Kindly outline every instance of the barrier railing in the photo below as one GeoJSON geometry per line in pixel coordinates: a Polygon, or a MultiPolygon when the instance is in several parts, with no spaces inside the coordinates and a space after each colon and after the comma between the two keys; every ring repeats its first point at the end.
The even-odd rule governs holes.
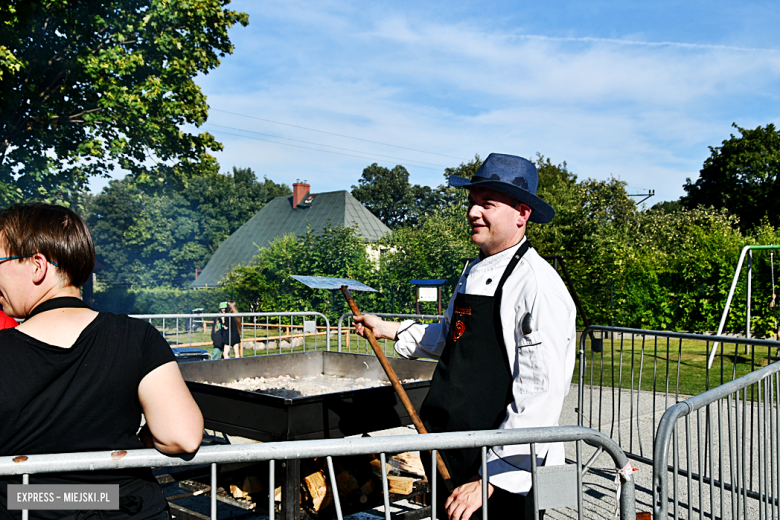
{"type": "MultiPolygon", "coordinates": [[[[368,341],[355,335],[354,345],[351,339],[350,330],[355,331],[352,322],[353,313],[349,312],[341,315],[338,322],[337,334],[338,338],[338,351],[342,352],[344,348],[342,342],[343,337],[347,337],[346,352],[351,353],[354,349],[356,353],[360,353],[361,341],[366,353],[370,353],[372,350],[368,341]],[[343,326],[345,319],[347,320],[346,329],[346,336],[343,332],[343,326]]],[[[372,314],[380,317],[384,319],[399,320],[405,320],[410,319],[422,322],[437,322],[443,319],[444,315],[406,314],[378,313],[369,312],[364,312],[364,314],[372,314]]],[[[390,357],[396,357],[397,354],[393,348],[388,346],[388,340],[385,339],[381,341],[382,348],[386,355],[390,357]]]]}
{"type": "MultiPolygon", "coordinates": [[[[339,520],[343,518],[332,457],[372,454],[379,453],[382,467],[386,464],[386,454],[413,451],[430,451],[434,474],[431,479],[431,518],[436,518],[437,488],[435,473],[436,450],[458,448],[482,448],[482,474],[487,472],[487,449],[491,446],[519,444],[530,444],[534,505],[534,518],[538,519],[538,510],[576,505],[579,519],[583,518],[583,496],[581,462],[581,440],[598,446],[611,456],[616,468],[627,468],[628,461],[622,450],[610,439],[594,430],[577,426],[556,427],[380,437],[373,437],[214,446],[203,447],[194,455],[184,457],[164,455],[152,449],[132,450],[125,452],[98,452],[0,457],[0,475],[21,475],[25,484],[29,484],[29,476],[40,473],[109,470],[145,467],[172,467],[210,464],[211,468],[211,519],[217,520],[217,463],[269,461],[268,478],[268,490],[274,490],[275,462],[280,461],[319,457],[326,458],[335,511],[339,520]],[[576,442],[577,465],[537,467],[536,443],[576,442]],[[571,493],[576,494],[575,504],[570,503],[571,493]]],[[[635,520],[635,492],[633,479],[628,472],[620,472],[625,476],[619,489],[618,509],[621,518],[635,520]]],[[[390,520],[390,510],[387,474],[381,471],[385,518],[390,520]]],[[[275,492],[268,492],[268,515],[271,520],[275,517],[275,492]]],[[[487,498],[487,484],[483,479],[482,495],[487,498]]],[[[483,519],[488,519],[488,507],[483,509],[483,519]]],[[[23,520],[27,520],[27,511],[23,511],[23,520]]]]}
{"type": "Polygon", "coordinates": [[[148,321],[158,329],[173,347],[200,347],[213,345],[210,337],[211,325],[214,319],[228,317],[232,318],[239,317],[242,322],[241,344],[246,348],[252,348],[252,355],[282,353],[283,341],[288,344],[284,347],[290,351],[330,350],[330,340],[331,332],[329,320],[323,313],[309,312],[210,313],[196,314],[139,314],[130,316],[148,321]]]}
{"type": "Polygon", "coordinates": [[[580,338],[579,367],[578,424],[603,432],[616,441],[631,459],[651,465],[656,426],[662,414],[670,407],[685,399],[754,371],[775,359],[774,355],[780,344],[775,341],[663,331],[659,331],[601,326],[590,326],[584,330],[580,338]],[[719,342],[719,363],[712,369],[707,369],[707,357],[714,342],[719,342]],[[743,351],[744,346],[753,346],[746,355],[743,351]]]}
{"type": "Polygon", "coordinates": [[[690,520],[696,513],[699,518],[743,518],[774,519],[780,516],[780,445],[780,363],[774,363],[674,405],[665,412],[659,423],[653,456],[653,507],[655,519],[667,519],[669,502],[673,503],[673,518],[680,518],[681,509],[690,520]],[[672,495],[669,494],[669,472],[672,476],[672,495]]]}

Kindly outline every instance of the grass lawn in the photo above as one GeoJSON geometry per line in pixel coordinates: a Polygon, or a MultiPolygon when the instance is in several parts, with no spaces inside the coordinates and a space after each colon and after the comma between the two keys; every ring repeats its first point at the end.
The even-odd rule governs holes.
{"type": "MultiPolygon", "coordinates": [[[[682,395],[696,395],[721,384],[742,376],[777,360],[775,348],[761,347],[746,347],[732,343],[718,345],[718,350],[711,369],[707,370],[706,365],[712,342],[651,337],[643,339],[622,338],[616,334],[613,339],[604,338],[602,354],[591,350],[591,339],[587,337],[585,346],[586,360],[585,384],[601,385],[607,387],[614,385],[625,389],[630,388],[646,390],[654,390],[662,392],[678,393],[682,395]]],[[[573,381],[578,383],[579,363],[578,359],[573,381]]]]}

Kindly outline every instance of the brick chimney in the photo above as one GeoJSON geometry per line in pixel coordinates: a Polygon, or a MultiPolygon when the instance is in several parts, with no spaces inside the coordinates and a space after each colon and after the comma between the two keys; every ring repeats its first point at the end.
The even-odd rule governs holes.
{"type": "Polygon", "coordinates": [[[297,182],[293,184],[293,209],[296,209],[298,205],[303,201],[305,196],[310,192],[310,185],[304,181],[303,183],[297,182]]]}

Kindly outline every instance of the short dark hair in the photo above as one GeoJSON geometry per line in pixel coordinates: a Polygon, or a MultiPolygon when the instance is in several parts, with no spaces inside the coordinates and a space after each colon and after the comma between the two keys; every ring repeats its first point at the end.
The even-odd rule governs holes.
{"type": "Polygon", "coordinates": [[[38,203],[18,204],[0,211],[0,241],[6,249],[9,256],[25,257],[40,253],[57,266],[59,273],[69,285],[78,287],[87,282],[93,271],[95,263],[95,250],[93,240],[86,223],[73,210],[57,205],[38,203]]]}

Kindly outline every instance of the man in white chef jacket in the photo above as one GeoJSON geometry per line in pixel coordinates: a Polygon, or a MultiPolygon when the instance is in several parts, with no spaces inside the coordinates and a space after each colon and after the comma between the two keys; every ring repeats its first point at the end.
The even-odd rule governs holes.
{"type": "MultiPolygon", "coordinates": [[[[527,222],[548,223],[555,215],[554,209],[536,195],[539,174],[532,162],[518,156],[491,153],[471,180],[451,175],[449,185],[469,189],[468,221],[472,229],[472,241],[481,249],[480,257],[470,265],[461,278],[441,324],[385,321],[371,314],[356,318],[358,333],[363,334],[363,325],[372,328],[376,337],[395,340],[395,350],[405,358],[439,358],[428,395],[419,412],[429,432],[527,428],[558,425],[564,398],[569,390],[574,367],[576,342],[575,305],[557,272],[532,248],[525,235],[527,222]]],[[[496,446],[488,451],[488,512],[491,518],[522,518],[531,486],[529,446],[496,446]]],[[[482,507],[480,450],[447,450],[442,453],[456,487],[443,505],[450,520],[466,520],[482,507]]],[[[562,443],[536,444],[537,465],[559,465],[565,463],[562,443]]]]}

